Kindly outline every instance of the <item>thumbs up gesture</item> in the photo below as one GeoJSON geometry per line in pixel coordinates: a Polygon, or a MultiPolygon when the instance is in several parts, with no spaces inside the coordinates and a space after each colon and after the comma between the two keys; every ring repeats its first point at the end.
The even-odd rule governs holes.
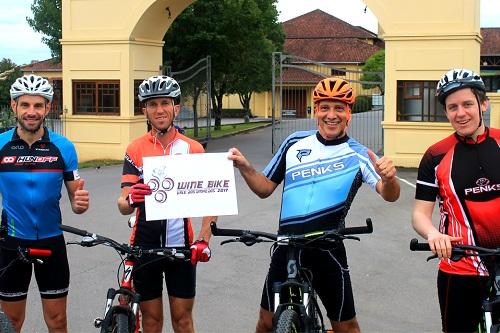
{"type": "Polygon", "coordinates": [[[383,181],[390,181],[396,177],[396,169],[391,159],[384,156],[379,158],[370,150],[368,150],[368,154],[377,174],[381,177],[383,181]]]}
{"type": "Polygon", "coordinates": [[[72,206],[73,211],[77,214],[80,214],[84,212],[88,209],[89,205],[89,192],[86,190],[84,190],[84,180],[82,179],[81,179],[74,181],[78,183],[76,183],[76,187],[73,195],[72,206]]]}

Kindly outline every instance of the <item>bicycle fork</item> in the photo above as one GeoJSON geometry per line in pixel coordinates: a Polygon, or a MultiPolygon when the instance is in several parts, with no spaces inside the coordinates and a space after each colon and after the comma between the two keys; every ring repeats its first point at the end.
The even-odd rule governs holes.
{"type": "Polygon", "coordinates": [[[136,332],[140,326],[139,305],[140,295],[133,292],[131,276],[134,262],[126,258],[124,262],[124,271],[119,289],[109,288],[107,294],[103,318],[99,317],[94,320],[94,325],[97,329],[104,325],[108,326],[111,324],[112,314],[110,311],[113,307],[113,303],[117,294],[118,296],[118,307],[122,308],[125,311],[130,311],[133,315],[135,319],[136,332]]]}

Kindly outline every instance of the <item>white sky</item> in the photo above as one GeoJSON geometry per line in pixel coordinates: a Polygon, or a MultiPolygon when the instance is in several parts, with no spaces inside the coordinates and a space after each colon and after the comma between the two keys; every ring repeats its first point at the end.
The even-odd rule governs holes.
{"type": "MultiPolygon", "coordinates": [[[[50,58],[50,49],[41,42],[42,35],[34,32],[31,27],[27,24],[26,17],[31,17],[31,5],[34,0],[0,0],[0,59],[8,58],[20,65],[29,63],[33,60],[44,60],[50,58]]],[[[279,0],[277,6],[280,13],[279,21],[285,21],[316,9],[320,9],[353,25],[358,25],[377,33],[377,20],[368,8],[364,14],[365,4],[360,0],[279,0]]],[[[481,27],[500,27],[500,0],[481,0],[481,27]]]]}

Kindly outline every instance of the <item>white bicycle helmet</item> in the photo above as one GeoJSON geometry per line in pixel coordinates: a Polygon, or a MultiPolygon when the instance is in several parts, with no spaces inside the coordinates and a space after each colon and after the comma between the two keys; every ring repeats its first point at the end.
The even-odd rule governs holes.
{"type": "Polygon", "coordinates": [[[474,72],[470,70],[461,68],[462,69],[452,69],[447,72],[440,80],[437,85],[436,91],[436,95],[440,103],[444,106],[446,97],[455,91],[466,87],[475,88],[484,91],[486,90],[484,83],[480,76],[474,72]]]}
{"type": "Polygon", "coordinates": [[[138,97],[141,102],[152,98],[163,97],[168,97],[176,99],[180,98],[181,92],[180,87],[176,80],[170,77],[162,75],[151,77],[143,81],[140,85],[138,91],[138,97]]]}
{"type": "Polygon", "coordinates": [[[53,96],[53,89],[48,80],[36,75],[31,74],[20,77],[11,85],[10,91],[10,95],[13,100],[23,95],[37,95],[41,96],[45,98],[50,102],[52,102],[53,96]]]}

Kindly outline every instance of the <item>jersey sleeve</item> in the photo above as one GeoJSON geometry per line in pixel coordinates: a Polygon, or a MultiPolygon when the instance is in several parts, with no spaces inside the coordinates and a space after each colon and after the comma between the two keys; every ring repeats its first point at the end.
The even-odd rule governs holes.
{"type": "Polygon", "coordinates": [[[286,170],[286,157],[288,149],[296,142],[310,134],[303,134],[303,132],[297,132],[290,135],[283,141],[278,150],[271,160],[262,172],[264,175],[266,177],[275,183],[280,184],[283,180],[285,176],[286,170]]]}
{"type": "Polygon", "coordinates": [[[360,165],[360,169],[362,174],[362,178],[363,182],[369,185],[373,189],[375,189],[377,183],[381,178],[377,173],[374,167],[368,154],[368,148],[359,143],[355,139],[349,138],[349,144],[350,148],[354,150],[358,157],[360,165]]]}
{"type": "Polygon", "coordinates": [[[439,192],[435,171],[437,165],[431,149],[428,149],[424,154],[421,160],[419,165],[416,186],[415,199],[434,202],[436,199],[439,192]]]}
{"type": "Polygon", "coordinates": [[[131,186],[139,182],[142,178],[142,159],[138,161],[138,155],[135,151],[133,145],[129,145],[127,148],[124,159],[122,173],[121,183],[121,187],[131,186]]]}
{"type": "Polygon", "coordinates": [[[76,150],[74,144],[66,138],[61,136],[52,135],[51,139],[58,148],[62,157],[64,162],[63,179],[65,181],[70,181],[77,180],[81,178],[78,171],[78,160],[76,150]]]}

